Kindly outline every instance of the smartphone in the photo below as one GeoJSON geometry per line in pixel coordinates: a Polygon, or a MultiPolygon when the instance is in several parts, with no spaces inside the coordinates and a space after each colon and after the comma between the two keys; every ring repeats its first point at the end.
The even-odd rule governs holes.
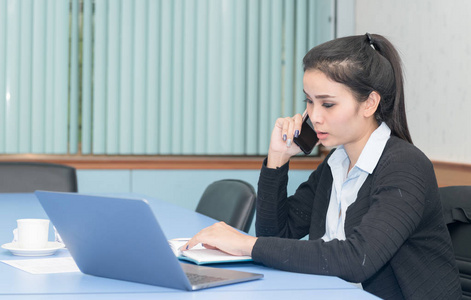
{"type": "Polygon", "coordinates": [[[319,139],[318,138],[316,133],[313,128],[313,126],[309,118],[308,114],[306,114],[303,119],[301,130],[301,131],[298,137],[293,139],[294,143],[296,143],[300,148],[306,155],[310,154],[313,149],[316,145],[319,139]]]}

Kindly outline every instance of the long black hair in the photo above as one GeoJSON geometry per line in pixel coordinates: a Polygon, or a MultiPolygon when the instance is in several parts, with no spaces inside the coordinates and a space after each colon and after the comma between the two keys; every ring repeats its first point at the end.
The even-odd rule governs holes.
{"type": "Polygon", "coordinates": [[[368,33],[364,35],[344,37],[332,40],[315,47],[308,52],[303,59],[304,71],[314,69],[321,71],[329,78],[350,88],[358,102],[363,102],[368,98],[371,92],[375,91],[382,97],[374,116],[378,122],[385,122],[391,130],[391,134],[412,143],[407,123],[404,100],[403,76],[401,62],[398,52],[386,38],[380,35],[368,33]]]}

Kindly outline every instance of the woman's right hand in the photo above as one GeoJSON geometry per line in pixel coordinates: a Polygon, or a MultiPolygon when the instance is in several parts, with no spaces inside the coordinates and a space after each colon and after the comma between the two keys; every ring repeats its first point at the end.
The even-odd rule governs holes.
{"type": "Polygon", "coordinates": [[[272,132],[269,150],[268,152],[267,167],[272,168],[280,167],[289,161],[291,157],[301,152],[301,150],[293,141],[293,139],[296,134],[300,134],[302,123],[302,114],[297,114],[292,117],[278,118],[276,121],[272,132]]]}

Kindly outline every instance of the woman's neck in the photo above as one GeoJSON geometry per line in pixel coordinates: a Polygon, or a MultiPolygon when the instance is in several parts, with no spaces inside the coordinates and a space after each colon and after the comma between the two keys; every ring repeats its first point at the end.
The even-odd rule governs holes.
{"type": "Polygon", "coordinates": [[[371,123],[370,122],[370,126],[368,126],[363,135],[361,135],[359,139],[354,143],[352,144],[344,145],[345,150],[349,158],[350,162],[349,168],[348,171],[349,171],[354,167],[371,135],[379,126],[376,121],[371,123]]]}

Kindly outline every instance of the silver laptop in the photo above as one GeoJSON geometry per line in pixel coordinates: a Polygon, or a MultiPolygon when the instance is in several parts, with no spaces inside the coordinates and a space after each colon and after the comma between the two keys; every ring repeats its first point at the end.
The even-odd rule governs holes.
{"type": "Polygon", "coordinates": [[[84,195],[73,193],[64,193],[36,191],[36,195],[51,221],[56,228],[80,270],[85,274],[185,290],[195,290],[263,278],[262,274],[250,273],[217,268],[199,266],[191,264],[179,262],[169,245],[167,239],[161,229],[147,201],[143,199],[132,199],[84,195]]]}

